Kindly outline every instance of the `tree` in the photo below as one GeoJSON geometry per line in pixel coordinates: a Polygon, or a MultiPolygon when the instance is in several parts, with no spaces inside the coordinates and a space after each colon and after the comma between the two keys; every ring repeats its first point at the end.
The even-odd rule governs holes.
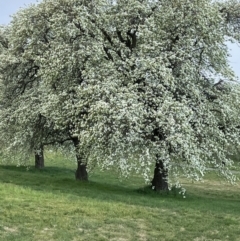
{"type": "MultiPolygon", "coordinates": [[[[31,39],[27,37],[29,33],[18,31],[16,36],[18,25],[27,20],[20,17],[33,12],[34,6],[31,7],[18,13],[10,26],[1,28],[0,40],[1,60],[0,66],[1,94],[1,108],[0,113],[1,119],[0,126],[2,149],[4,149],[4,155],[7,160],[16,159],[21,163],[29,159],[29,155],[35,154],[35,168],[44,168],[44,158],[43,149],[45,145],[61,144],[66,141],[70,140],[68,134],[67,130],[61,130],[57,129],[52,121],[41,114],[42,110],[42,99],[46,98],[44,90],[41,85],[41,76],[38,76],[39,65],[34,58],[34,50],[32,49],[32,56],[29,54],[27,45],[31,39]]],[[[38,37],[42,37],[41,32],[38,37]]]]}
{"type": "Polygon", "coordinates": [[[89,165],[97,160],[102,167],[114,166],[120,169],[123,175],[127,175],[131,170],[141,171],[148,179],[151,163],[156,162],[152,187],[156,190],[165,190],[174,185],[178,185],[181,176],[198,180],[202,178],[209,167],[215,167],[226,177],[230,180],[234,179],[228,169],[233,163],[229,156],[239,145],[239,85],[233,81],[234,75],[229,66],[227,58],[228,54],[226,39],[239,40],[239,1],[213,2],[204,0],[198,1],[185,1],[169,0],[167,1],[117,1],[112,5],[105,8],[103,13],[95,6],[95,11],[100,15],[97,21],[93,21],[95,28],[94,33],[98,42],[91,50],[94,61],[89,61],[85,76],[90,79],[87,86],[88,96],[92,102],[85,119],[84,127],[88,126],[81,137],[82,149],[90,146],[91,151],[87,149],[89,165]],[[215,81],[220,78],[224,78],[224,83],[220,89],[215,81]],[[95,83],[94,88],[89,84],[90,80],[95,83]],[[167,177],[171,173],[171,180],[167,177]]]}
{"type": "Polygon", "coordinates": [[[44,96],[41,100],[41,114],[53,123],[57,130],[68,130],[75,147],[78,163],[77,178],[87,179],[86,166],[90,168],[97,164],[104,168],[113,167],[119,170],[122,175],[129,175],[132,171],[141,172],[148,182],[152,165],[155,165],[154,177],[151,183],[154,190],[167,190],[173,185],[179,185],[181,175],[196,180],[202,178],[209,167],[214,167],[230,180],[234,180],[229,168],[233,163],[229,156],[239,145],[239,87],[227,61],[228,52],[226,40],[239,41],[239,24],[240,8],[239,1],[179,0],[163,0],[159,1],[141,0],[92,1],[60,0],[45,0],[32,10],[27,10],[17,15],[18,20],[11,24],[11,51],[19,55],[18,48],[24,44],[24,55],[35,61],[39,67],[37,75],[41,80],[41,89],[44,96]],[[216,84],[220,78],[225,81],[216,84]]]}

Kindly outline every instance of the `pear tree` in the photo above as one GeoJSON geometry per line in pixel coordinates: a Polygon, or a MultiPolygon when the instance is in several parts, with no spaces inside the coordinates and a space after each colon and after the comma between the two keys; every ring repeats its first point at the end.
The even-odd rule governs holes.
{"type": "MultiPolygon", "coordinates": [[[[0,53],[1,57],[0,68],[0,80],[1,88],[0,92],[1,96],[0,105],[1,103],[0,114],[1,118],[0,127],[1,149],[2,155],[1,159],[12,160],[18,160],[19,164],[24,163],[34,152],[35,156],[35,168],[44,168],[44,157],[43,148],[47,145],[60,145],[70,140],[67,130],[57,130],[52,121],[42,114],[42,99],[46,98],[45,93],[41,86],[41,78],[38,74],[39,66],[34,57],[34,49],[31,56],[28,52],[28,45],[31,40],[30,32],[27,33],[25,29],[18,28],[25,25],[29,19],[23,19],[24,14],[31,15],[34,11],[34,5],[26,9],[23,10],[16,15],[9,26],[2,26],[0,36],[0,53]]],[[[43,32],[37,37],[44,38],[43,32]]]]}

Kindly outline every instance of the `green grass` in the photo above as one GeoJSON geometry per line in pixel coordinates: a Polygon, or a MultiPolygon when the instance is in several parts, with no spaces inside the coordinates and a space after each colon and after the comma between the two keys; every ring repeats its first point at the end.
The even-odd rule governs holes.
{"type": "Polygon", "coordinates": [[[103,172],[96,171],[90,175],[90,181],[83,183],[74,180],[74,174],[75,164],[67,159],[53,153],[48,153],[46,160],[46,167],[43,171],[30,168],[27,172],[26,167],[20,167],[5,165],[0,165],[0,241],[76,241],[80,240],[93,241],[102,241],[106,240],[117,241],[137,241],[170,240],[185,241],[192,240],[196,241],[205,240],[240,240],[240,195],[239,186],[233,186],[221,182],[215,173],[210,173],[204,183],[192,183],[184,181],[187,192],[187,198],[183,199],[181,195],[168,194],[160,195],[147,188],[140,177],[134,176],[121,182],[113,171],[103,172]]]}

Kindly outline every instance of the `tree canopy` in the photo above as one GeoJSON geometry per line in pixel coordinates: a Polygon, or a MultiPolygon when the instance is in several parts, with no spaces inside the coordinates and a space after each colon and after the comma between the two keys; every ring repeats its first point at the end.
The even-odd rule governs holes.
{"type": "MultiPolygon", "coordinates": [[[[226,41],[240,41],[240,1],[180,0],[118,0],[114,1],[102,0],[97,1],[73,0],[44,0],[37,5],[30,7],[17,13],[5,31],[7,48],[2,40],[0,72],[2,82],[4,86],[3,99],[12,99],[4,102],[3,106],[9,106],[7,112],[19,115],[19,124],[30,119],[32,124],[37,121],[33,116],[41,115],[52,125],[51,130],[67,132],[74,143],[79,161],[90,168],[97,164],[104,168],[114,167],[118,169],[122,175],[127,176],[133,171],[142,173],[146,180],[150,180],[150,172],[152,165],[156,163],[155,178],[152,185],[154,189],[164,189],[179,183],[181,176],[198,180],[202,178],[209,167],[217,168],[228,180],[234,180],[228,168],[234,164],[230,156],[239,148],[239,86],[228,62],[228,49],[226,41]]],[[[27,122],[16,139],[24,143],[28,141],[27,137],[29,122],[27,122]]]]}

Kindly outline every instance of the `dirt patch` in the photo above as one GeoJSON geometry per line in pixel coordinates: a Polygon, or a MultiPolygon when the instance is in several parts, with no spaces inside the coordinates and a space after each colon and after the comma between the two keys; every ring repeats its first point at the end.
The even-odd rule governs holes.
{"type": "Polygon", "coordinates": [[[210,231],[210,233],[211,235],[215,235],[219,233],[219,231],[217,230],[214,230],[210,231]]]}
{"type": "Polygon", "coordinates": [[[55,231],[53,230],[55,229],[45,228],[40,232],[43,233],[47,233],[55,231]]]}
{"type": "Polygon", "coordinates": [[[146,241],[147,239],[146,230],[146,226],[144,220],[138,220],[138,229],[139,227],[138,236],[140,241],[146,241]]]}
{"type": "Polygon", "coordinates": [[[195,241],[206,241],[207,240],[206,237],[205,237],[201,236],[203,237],[198,237],[193,240],[195,241]]]}
{"type": "Polygon", "coordinates": [[[15,228],[11,227],[11,228],[6,226],[2,228],[7,232],[12,233],[14,233],[18,231],[17,228],[15,228]]]}
{"type": "Polygon", "coordinates": [[[180,232],[182,232],[186,230],[184,229],[186,228],[182,227],[180,228],[180,232]]]}

